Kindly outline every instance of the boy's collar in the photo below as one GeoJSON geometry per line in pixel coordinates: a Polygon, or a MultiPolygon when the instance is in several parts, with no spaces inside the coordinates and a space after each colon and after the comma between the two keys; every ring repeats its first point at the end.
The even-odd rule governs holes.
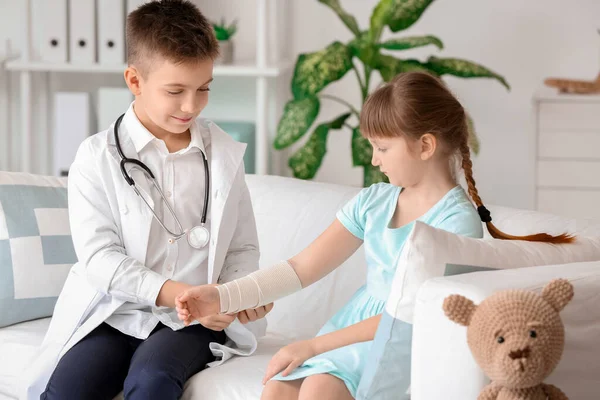
{"type": "Polygon", "coordinates": [[[124,115],[120,129],[126,130],[129,136],[131,141],[134,145],[135,150],[139,154],[142,149],[155,138],[143,125],[136,116],[133,106],[133,101],[124,115]]]}
{"type": "Polygon", "coordinates": [[[202,136],[197,120],[194,120],[191,125],[190,128],[190,133],[191,139],[190,146],[188,147],[192,148],[194,147],[198,149],[203,153],[206,155],[206,151],[204,146],[204,142],[202,136]]]}
{"type": "MultiPolygon", "coordinates": [[[[140,121],[135,113],[133,106],[134,102],[132,102],[126,112],[121,125],[127,132],[134,146],[137,153],[139,154],[142,149],[156,138],[140,121]]],[[[190,127],[190,135],[191,139],[189,148],[196,148],[206,154],[205,149],[200,130],[196,121],[193,121],[190,127]]]]}

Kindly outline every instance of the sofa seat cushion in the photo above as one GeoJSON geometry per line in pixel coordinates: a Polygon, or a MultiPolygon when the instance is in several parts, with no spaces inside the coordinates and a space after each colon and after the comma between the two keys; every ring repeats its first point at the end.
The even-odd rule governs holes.
{"type": "MultiPolygon", "coordinates": [[[[280,335],[270,333],[259,340],[259,348],[253,357],[237,357],[220,366],[207,369],[193,376],[186,384],[182,400],[200,399],[258,400],[262,391],[262,379],[271,358],[280,348],[292,341],[280,335]]],[[[30,361],[35,355],[37,348],[42,342],[51,318],[45,318],[12,325],[0,329],[0,400],[16,399],[19,392],[19,378],[28,366],[30,361]]],[[[123,400],[122,395],[118,395],[115,400],[123,400]]]]}
{"type": "Polygon", "coordinates": [[[0,400],[11,399],[17,399],[19,378],[24,370],[30,365],[30,361],[35,355],[37,348],[42,342],[50,322],[50,318],[45,318],[24,322],[6,327],[0,329],[0,400]]]}

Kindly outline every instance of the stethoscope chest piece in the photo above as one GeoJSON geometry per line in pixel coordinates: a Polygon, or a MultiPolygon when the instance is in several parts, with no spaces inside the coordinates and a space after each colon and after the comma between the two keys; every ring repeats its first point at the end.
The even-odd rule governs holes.
{"type": "Polygon", "coordinates": [[[190,246],[196,249],[200,249],[204,247],[208,244],[210,238],[210,234],[208,230],[203,226],[196,226],[187,231],[187,239],[190,246]]]}
{"type": "Polygon", "coordinates": [[[137,159],[128,158],[124,155],[119,138],[119,127],[124,115],[123,113],[116,121],[114,127],[114,134],[115,142],[120,158],[120,168],[123,176],[126,181],[143,201],[161,226],[172,237],[168,240],[169,244],[173,244],[185,235],[189,244],[192,248],[201,249],[208,244],[210,237],[210,232],[205,226],[207,216],[210,188],[210,179],[208,161],[205,153],[201,151],[204,166],[205,178],[205,191],[201,225],[195,226],[188,230],[184,230],[182,225],[158,184],[152,172],[144,163],[137,159]],[[169,229],[155,211],[136,186],[134,180],[125,167],[129,164],[142,169],[147,179],[151,181],[174,220],[179,229],[179,233],[174,232],[169,229]]]}

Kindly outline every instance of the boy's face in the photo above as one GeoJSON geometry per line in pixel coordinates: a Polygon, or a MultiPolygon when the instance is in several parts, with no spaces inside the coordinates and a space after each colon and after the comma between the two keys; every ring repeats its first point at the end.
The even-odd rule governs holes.
{"type": "Polygon", "coordinates": [[[209,59],[200,61],[177,64],[165,59],[156,59],[149,65],[147,73],[143,76],[134,68],[127,68],[133,70],[125,74],[126,81],[136,98],[136,114],[143,124],[154,134],[158,136],[186,133],[194,120],[206,106],[208,102],[209,85],[212,81],[213,65],[213,60],[209,59]]]}

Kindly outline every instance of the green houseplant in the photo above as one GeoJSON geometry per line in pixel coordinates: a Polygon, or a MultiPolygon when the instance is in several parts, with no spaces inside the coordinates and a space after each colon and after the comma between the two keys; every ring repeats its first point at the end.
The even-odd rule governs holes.
{"type": "Polygon", "coordinates": [[[221,22],[211,22],[217,39],[219,41],[220,49],[220,57],[216,61],[217,64],[231,64],[233,61],[233,57],[234,47],[232,38],[237,31],[237,20],[235,20],[228,25],[226,23],[224,19],[222,19],[221,22]]]}
{"type": "MultiPolygon", "coordinates": [[[[450,75],[465,78],[494,78],[508,89],[509,85],[503,77],[483,66],[464,59],[431,57],[424,61],[396,57],[382,52],[382,50],[398,51],[431,45],[443,50],[443,43],[439,38],[430,35],[393,38],[385,41],[379,40],[386,25],[394,33],[407,29],[417,21],[433,0],[380,0],[372,12],[369,29],[361,31],[355,18],[343,9],[339,0],[317,0],[335,12],[355,37],[348,43],[334,42],[321,51],[298,55],[291,84],[292,99],[285,105],[283,114],[278,124],[274,147],[278,150],[286,148],[302,138],[311,128],[318,116],[322,100],[327,99],[343,103],[349,110],[333,120],[317,125],[304,145],[290,157],[288,163],[295,177],[303,179],[312,179],[318,170],[327,151],[327,139],[329,131],[347,128],[352,130],[351,148],[353,165],[364,168],[363,185],[368,186],[375,182],[385,181],[386,177],[370,164],[372,150],[368,141],[361,136],[358,125],[359,110],[342,99],[320,93],[326,86],[340,79],[351,71],[355,72],[362,96],[362,105],[368,96],[371,80],[375,71],[379,72],[384,81],[389,81],[398,73],[417,70],[424,70],[437,76],[450,75]],[[362,68],[357,68],[357,64],[362,64],[362,68]]],[[[474,153],[478,153],[479,145],[470,117],[470,145],[474,153]]]]}

